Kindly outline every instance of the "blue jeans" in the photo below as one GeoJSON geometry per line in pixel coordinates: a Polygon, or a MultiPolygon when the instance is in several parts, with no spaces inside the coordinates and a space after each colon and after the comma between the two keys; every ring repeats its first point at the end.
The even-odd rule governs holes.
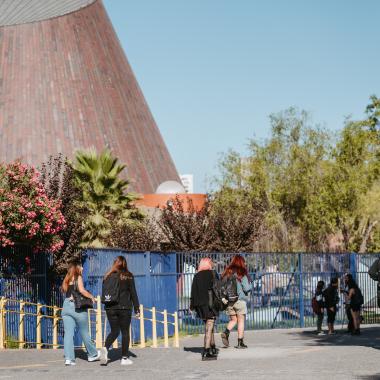
{"type": "Polygon", "coordinates": [[[62,317],[64,325],[64,355],[66,360],[75,360],[74,343],[74,337],[75,327],[78,327],[79,332],[82,338],[88,354],[88,357],[96,357],[98,353],[95,345],[91,339],[88,329],[88,314],[87,310],[80,311],[75,309],[74,302],[67,297],[64,301],[62,313],[62,317]]]}

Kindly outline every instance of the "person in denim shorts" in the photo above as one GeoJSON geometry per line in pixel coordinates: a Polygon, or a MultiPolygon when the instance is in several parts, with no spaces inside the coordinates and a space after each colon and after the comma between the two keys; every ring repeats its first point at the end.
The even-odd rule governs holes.
{"type": "Polygon", "coordinates": [[[235,276],[237,284],[237,289],[238,299],[234,304],[227,307],[226,312],[230,320],[225,330],[221,335],[223,343],[225,347],[229,347],[229,336],[231,331],[237,324],[238,328],[238,344],[234,348],[243,349],[248,347],[244,342],[244,335],[245,319],[247,312],[247,303],[249,299],[249,293],[252,291],[250,278],[247,269],[246,263],[244,259],[241,255],[235,255],[230,263],[225,270],[222,276],[223,279],[229,278],[235,276]]]}

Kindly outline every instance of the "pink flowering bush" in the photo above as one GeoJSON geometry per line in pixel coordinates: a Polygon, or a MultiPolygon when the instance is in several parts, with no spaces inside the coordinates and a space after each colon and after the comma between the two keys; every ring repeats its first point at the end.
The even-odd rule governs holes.
{"type": "Polygon", "coordinates": [[[53,252],[57,251],[62,247],[63,243],[59,236],[59,232],[63,230],[65,226],[65,220],[60,210],[60,201],[55,200],[48,197],[40,180],[39,172],[34,168],[23,164],[19,162],[8,164],[0,164],[0,246],[11,246],[17,243],[21,243],[31,245],[35,251],[46,251],[53,252]]]}

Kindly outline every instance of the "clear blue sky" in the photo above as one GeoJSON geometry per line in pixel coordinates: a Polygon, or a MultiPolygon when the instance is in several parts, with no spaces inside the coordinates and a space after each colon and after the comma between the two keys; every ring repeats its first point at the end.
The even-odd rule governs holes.
{"type": "Polygon", "coordinates": [[[380,1],[372,0],[194,0],[103,0],[107,10],[157,123],[180,173],[193,173],[195,177],[195,190],[201,192],[207,189],[205,178],[216,173],[218,154],[232,148],[244,153],[249,138],[265,139],[269,134],[268,114],[294,106],[310,111],[315,122],[324,123],[329,129],[336,130],[342,127],[345,116],[362,117],[370,94],[380,94],[380,1]]]}

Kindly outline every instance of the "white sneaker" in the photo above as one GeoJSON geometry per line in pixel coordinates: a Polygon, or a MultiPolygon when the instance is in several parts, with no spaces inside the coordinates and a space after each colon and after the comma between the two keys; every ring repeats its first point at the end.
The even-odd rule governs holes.
{"type": "Polygon", "coordinates": [[[317,334],[318,336],[322,336],[327,335],[322,331],[317,334]]]}
{"type": "Polygon", "coordinates": [[[133,361],[126,357],[124,357],[121,359],[121,363],[119,364],[124,365],[132,365],[133,363],[133,361]]]}
{"type": "Polygon", "coordinates": [[[92,362],[100,360],[101,356],[101,352],[99,349],[97,352],[97,356],[93,357],[88,357],[88,362],[92,362]]]}
{"type": "Polygon", "coordinates": [[[101,364],[103,365],[107,365],[108,363],[108,352],[107,348],[103,347],[100,351],[100,356],[101,364]]]}
{"type": "Polygon", "coordinates": [[[73,360],[66,359],[65,362],[65,366],[75,366],[76,364],[77,363],[73,360]]]}

